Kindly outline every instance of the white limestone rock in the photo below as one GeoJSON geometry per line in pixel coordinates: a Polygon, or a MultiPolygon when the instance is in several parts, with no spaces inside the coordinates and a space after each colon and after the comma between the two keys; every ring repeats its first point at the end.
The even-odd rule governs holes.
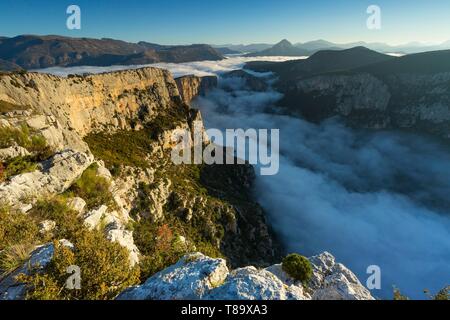
{"type": "Polygon", "coordinates": [[[86,213],[83,219],[86,227],[92,230],[96,229],[100,226],[108,208],[107,206],[103,205],[86,213]]]}
{"type": "Polygon", "coordinates": [[[86,201],[83,199],[79,197],[75,197],[68,200],[67,205],[69,208],[75,211],[80,214],[83,214],[84,210],[86,206],[86,201]]]}
{"type": "Polygon", "coordinates": [[[0,149],[0,161],[3,161],[21,156],[29,156],[30,154],[27,149],[24,148],[16,145],[17,146],[12,146],[8,148],[0,149]]]}
{"type": "Polygon", "coordinates": [[[302,286],[290,285],[289,286],[284,283],[272,273],[264,269],[259,270],[254,267],[246,267],[232,271],[224,283],[224,284],[212,290],[206,297],[206,299],[215,300],[305,300],[310,297],[304,294],[302,286]]]}
{"type": "Polygon", "coordinates": [[[42,197],[48,195],[61,193],[68,189],[73,183],[93,161],[93,156],[83,153],[70,150],[66,150],[41,163],[41,169],[31,172],[18,175],[13,177],[9,180],[0,184],[0,199],[9,204],[15,205],[23,199],[42,197]]]}
{"type": "Polygon", "coordinates": [[[50,232],[55,229],[56,225],[56,222],[52,220],[45,220],[39,223],[39,231],[42,235],[43,234],[50,232]]]}
{"type": "Polygon", "coordinates": [[[296,281],[283,271],[280,264],[263,269],[258,269],[254,267],[246,267],[229,272],[223,259],[213,259],[198,253],[186,256],[174,265],[149,278],[143,285],[130,288],[119,295],[117,299],[128,300],[144,300],[148,299],[155,300],[191,299],[228,300],[369,300],[374,300],[368,290],[364,288],[353,273],[341,264],[335,262],[335,258],[330,254],[326,252],[320,255],[310,258],[313,269],[313,277],[309,285],[305,288],[300,282],[296,281]]]}
{"type": "Polygon", "coordinates": [[[330,253],[326,252],[310,258],[313,268],[313,278],[311,282],[316,286],[316,288],[312,296],[312,300],[374,300],[369,290],[364,287],[353,273],[343,265],[335,262],[335,258],[330,253]]]}
{"type": "Polygon", "coordinates": [[[156,274],[147,280],[143,285],[129,288],[119,295],[117,299],[122,300],[181,300],[186,299],[195,300],[202,299],[212,289],[223,283],[229,273],[225,260],[221,259],[212,259],[200,253],[195,253],[186,256],[175,264],[156,274]]]}
{"type": "Polygon", "coordinates": [[[107,239],[112,242],[116,242],[129,251],[129,261],[132,268],[139,263],[140,252],[134,242],[133,236],[133,232],[128,230],[120,229],[112,229],[107,232],[107,239]]]}

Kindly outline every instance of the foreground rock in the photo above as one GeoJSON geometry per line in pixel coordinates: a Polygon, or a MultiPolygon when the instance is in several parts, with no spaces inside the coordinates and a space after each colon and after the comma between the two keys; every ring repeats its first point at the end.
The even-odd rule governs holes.
{"type": "Polygon", "coordinates": [[[70,150],[66,150],[53,156],[53,157],[41,164],[41,170],[37,170],[33,172],[21,174],[13,177],[11,180],[0,184],[0,199],[5,203],[13,205],[20,204],[22,200],[27,199],[41,197],[52,194],[58,194],[63,192],[69,188],[72,184],[84,171],[93,161],[93,157],[87,154],[70,150]]]}
{"type": "MultiPolygon", "coordinates": [[[[22,274],[29,275],[32,269],[44,270],[53,258],[54,250],[54,244],[50,243],[36,248],[32,253],[28,261],[26,262],[19,268],[10,274],[5,278],[0,280],[0,300],[22,300],[25,298],[26,290],[26,285],[17,281],[16,277],[22,274]]],[[[60,240],[60,244],[69,248],[73,248],[73,244],[66,240],[60,240]]]]}
{"type": "Polygon", "coordinates": [[[331,254],[325,253],[309,258],[314,270],[312,279],[306,288],[291,278],[282,270],[281,265],[275,265],[265,269],[257,269],[253,267],[242,268],[229,272],[224,259],[213,259],[198,253],[187,255],[174,265],[158,273],[147,280],[143,285],[130,288],[119,295],[116,299],[123,300],[169,300],[176,299],[237,300],[368,300],[374,299],[368,290],[364,288],[353,273],[343,265],[335,262],[335,258],[331,254]]]}

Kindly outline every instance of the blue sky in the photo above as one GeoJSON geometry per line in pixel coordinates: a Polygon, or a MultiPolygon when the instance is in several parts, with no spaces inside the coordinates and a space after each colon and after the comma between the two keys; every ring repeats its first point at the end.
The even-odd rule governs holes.
{"type": "Polygon", "coordinates": [[[113,0],[0,0],[0,35],[11,36],[22,34],[54,34],[78,37],[106,37],[134,41],[144,40],[164,44],[211,43],[219,44],[232,43],[254,43],[259,42],[274,43],[284,38],[294,42],[301,42],[318,39],[325,39],[337,42],[364,41],[376,41],[398,44],[414,41],[429,42],[441,42],[450,40],[450,0],[410,0],[406,1],[384,0],[316,0],[312,1],[294,0],[184,0],[157,1],[149,0],[129,0],[125,1],[113,0]],[[82,12],[82,30],[69,31],[66,27],[66,7],[71,4],[80,5],[82,12]],[[382,8],[382,29],[375,31],[366,29],[367,7],[373,3],[382,8]]]}

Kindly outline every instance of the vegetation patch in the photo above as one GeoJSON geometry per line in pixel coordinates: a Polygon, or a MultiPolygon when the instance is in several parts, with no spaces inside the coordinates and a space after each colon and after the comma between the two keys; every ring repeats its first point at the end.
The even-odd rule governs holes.
{"type": "Polygon", "coordinates": [[[308,283],[312,276],[312,267],[310,261],[305,257],[298,254],[290,254],[283,259],[282,264],[282,269],[290,276],[296,280],[300,281],[304,284],[308,283]]]}
{"type": "Polygon", "coordinates": [[[66,195],[76,196],[84,199],[86,203],[88,209],[93,209],[102,205],[114,206],[114,200],[110,191],[110,182],[106,178],[99,176],[97,172],[99,166],[95,163],[86,169],[82,175],[69,189],[66,193],[66,195]]]}
{"type": "Polygon", "coordinates": [[[13,176],[20,174],[34,171],[38,169],[38,166],[34,158],[30,156],[23,157],[17,157],[9,160],[4,163],[0,163],[0,182],[5,180],[13,176]]]}
{"type": "Polygon", "coordinates": [[[103,133],[98,133],[90,134],[84,138],[95,157],[104,161],[107,168],[112,171],[116,170],[122,166],[131,166],[143,168],[148,168],[147,156],[152,150],[150,137],[152,133],[147,129],[137,131],[119,131],[113,134],[103,133]]]}
{"type": "Polygon", "coordinates": [[[44,273],[35,272],[28,276],[22,275],[19,279],[28,284],[27,299],[36,300],[105,300],[112,299],[125,289],[138,283],[139,277],[139,268],[130,268],[128,251],[117,243],[112,243],[105,238],[102,232],[85,230],[73,241],[74,249],[67,248],[56,241],[54,243],[55,249],[53,258],[47,267],[44,273]],[[74,265],[79,266],[81,273],[81,290],[70,290],[66,288],[67,268],[74,265]]]}
{"type": "Polygon", "coordinates": [[[39,243],[41,239],[36,222],[29,216],[16,211],[6,206],[0,208],[0,278],[17,268],[28,256],[32,248],[39,243]]]}
{"type": "Polygon", "coordinates": [[[20,128],[0,127],[0,149],[18,145],[26,149],[30,152],[34,154],[36,161],[41,161],[46,159],[52,155],[53,151],[47,143],[44,137],[36,132],[35,132],[25,125],[22,125],[20,128]]]}

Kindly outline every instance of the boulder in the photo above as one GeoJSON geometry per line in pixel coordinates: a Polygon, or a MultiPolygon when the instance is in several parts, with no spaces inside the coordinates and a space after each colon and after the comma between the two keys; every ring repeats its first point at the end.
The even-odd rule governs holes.
{"type": "Polygon", "coordinates": [[[133,232],[128,230],[120,229],[112,229],[107,232],[107,239],[112,242],[116,242],[129,251],[129,260],[132,267],[139,263],[139,259],[140,253],[137,247],[134,242],[133,236],[133,232]]]}
{"type": "Polygon", "coordinates": [[[68,200],[67,205],[69,208],[81,214],[84,212],[84,209],[86,205],[86,201],[83,199],[79,197],[75,197],[68,200]]]}
{"type": "Polygon", "coordinates": [[[104,217],[108,208],[107,206],[103,205],[86,213],[83,219],[86,227],[92,230],[98,228],[101,224],[104,217]]]}
{"type": "Polygon", "coordinates": [[[305,295],[301,286],[292,285],[288,286],[284,283],[272,273],[264,269],[259,270],[254,267],[246,267],[232,271],[224,283],[224,284],[212,290],[205,298],[213,300],[305,300],[309,298],[309,295],[305,295]]]}
{"type": "Polygon", "coordinates": [[[0,184],[0,199],[9,204],[13,205],[17,205],[22,199],[35,198],[41,197],[52,194],[58,194],[63,192],[71,186],[75,180],[79,178],[84,171],[93,161],[93,156],[83,153],[77,152],[70,150],[66,150],[41,163],[41,169],[35,171],[14,176],[10,180],[0,184]]]}
{"type": "Polygon", "coordinates": [[[212,289],[223,283],[229,272],[224,259],[212,259],[200,253],[194,253],[184,257],[174,265],[156,274],[147,280],[143,285],[130,288],[123,292],[116,298],[119,300],[177,300],[188,299],[193,300],[202,299],[212,289]]]}
{"type": "Polygon", "coordinates": [[[352,272],[342,264],[335,262],[335,258],[330,253],[326,252],[310,258],[313,268],[313,276],[310,287],[315,288],[312,298],[314,300],[374,300],[369,291],[360,282],[354,273],[352,272]]]}

